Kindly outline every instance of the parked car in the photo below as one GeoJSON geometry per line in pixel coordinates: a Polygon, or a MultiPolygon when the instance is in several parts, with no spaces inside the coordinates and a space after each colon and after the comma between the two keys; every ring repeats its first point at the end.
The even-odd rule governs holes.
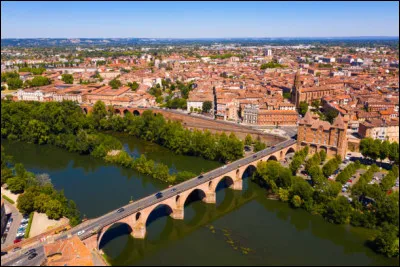
{"type": "Polygon", "coordinates": [[[8,235],[9,234],[3,234],[2,238],[1,239],[1,244],[4,244],[8,235]]]}

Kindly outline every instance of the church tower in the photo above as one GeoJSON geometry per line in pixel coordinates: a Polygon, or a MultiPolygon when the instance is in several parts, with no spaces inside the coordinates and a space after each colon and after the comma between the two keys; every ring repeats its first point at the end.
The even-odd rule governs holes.
{"type": "Polygon", "coordinates": [[[297,108],[298,106],[298,104],[299,92],[298,92],[300,88],[301,83],[300,78],[300,74],[299,69],[296,73],[294,80],[294,82],[292,88],[291,97],[292,103],[296,105],[297,108]]]}

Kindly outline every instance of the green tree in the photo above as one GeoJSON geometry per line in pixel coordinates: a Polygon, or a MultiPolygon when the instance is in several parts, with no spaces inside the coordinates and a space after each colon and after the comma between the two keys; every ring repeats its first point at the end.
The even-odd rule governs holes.
{"type": "Polygon", "coordinates": [[[333,120],[338,116],[339,112],[335,109],[328,109],[324,111],[325,118],[328,122],[333,123],[333,120]]]}
{"type": "Polygon", "coordinates": [[[321,162],[321,163],[325,162],[327,155],[326,151],[325,150],[321,150],[319,154],[321,162]]]}
{"type": "Polygon", "coordinates": [[[8,78],[7,81],[8,89],[11,90],[15,90],[21,88],[23,84],[23,82],[19,77],[17,78],[8,78]]]}
{"type": "Polygon", "coordinates": [[[375,250],[379,253],[383,254],[389,257],[395,257],[399,255],[399,246],[398,229],[396,226],[389,224],[385,221],[382,226],[382,228],[379,232],[379,233],[373,242],[375,246],[375,250]]]}
{"type": "Polygon", "coordinates": [[[18,177],[13,177],[8,179],[7,180],[7,186],[10,191],[14,193],[22,193],[24,190],[26,186],[26,179],[25,179],[18,177]]]}
{"type": "Polygon", "coordinates": [[[127,85],[132,89],[130,90],[135,91],[139,88],[139,84],[135,81],[133,82],[128,82],[128,83],[127,85]]]}
{"type": "Polygon", "coordinates": [[[247,134],[245,138],[245,143],[244,144],[248,146],[251,146],[253,142],[252,138],[250,134],[247,134]]]}
{"type": "Polygon", "coordinates": [[[379,158],[381,161],[385,159],[389,156],[390,150],[390,142],[386,140],[382,142],[379,147],[380,147],[379,156],[379,158]]]}
{"type": "Polygon", "coordinates": [[[256,140],[254,144],[254,152],[257,152],[262,150],[266,148],[267,147],[266,144],[258,140],[256,140]]]}
{"type": "Polygon", "coordinates": [[[30,192],[28,191],[18,197],[17,206],[18,210],[23,214],[28,214],[34,211],[34,202],[35,194],[32,192],[30,192]]]}
{"type": "Polygon", "coordinates": [[[311,106],[315,108],[315,109],[319,109],[320,104],[321,106],[321,101],[319,100],[313,100],[311,106]]]}
{"type": "Polygon", "coordinates": [[[301,103],[300,101],[299,108],[299,113],[303,116],[305,115],[308,110],[308,106],[307,102],[303,101],[301,103]]]}
{"type": "Polygon", "coordinates": [[[280,188],[279,187],[278,196],[279,194],[279,199],[284,202],[287,202],[289,199],[290,194],[288,189],[280,188]]]}
{"type": "Polygon", "coordinates": [[[212,106],[212,102],[210,101],[205,101],[204,103],[203,101],[202,107],[202,111],[206,113],[207,113],[211,110],[212,106]]]}
{"type": "Polygon", "coordinates": [[[51,84],[51,79],[43,76],[36,76],[31,80],[26,80],[25,83],[27,87],[38,87],[47,85],[51,84]]]}
{"type": "Polygon", "coordinates": [[[332,201],[331,201],[327,204],[326,209],[323,215],[325,219],[326,219],[331,222],[338,224],[343,224],[349,220],[351,213],[351,207],[348,201],[345,197],[341,196],[339,196],[336,200],[332,201]]]}
{"type": "Polygon", "coordinates": [[[63,83],[69,84],[73,84],[74,80],[73,75],[71,74],[62,74],[62,76],[61,80],[65,82],[63,83]]]}
{"type": "Polygon", "coordinates": [[[302,204],[302,200],[300,196],[296,195],[294,195],[291,200],[291,203],[293,207],[297,208],[301,207],[302,204]]]}
{"type": "Polygon", "coordinates": [[[113,87],[111,88],[113,89],[117,89],[121,87],[122,85],[121,81],[115,78],[109,82],[109,86],[113,87]]]}

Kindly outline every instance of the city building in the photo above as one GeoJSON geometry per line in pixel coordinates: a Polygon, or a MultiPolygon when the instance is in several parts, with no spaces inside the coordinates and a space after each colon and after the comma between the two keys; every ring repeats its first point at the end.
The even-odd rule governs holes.
{"type": "Polygon", "coordinates": [[[342,159],[345,157],[347,149],[347,136],[346,138],[347,123],[340,114],[335,119],[332,124],[312,117],[310,110],[305,114],[304,118],[299,121],[297,139],[298,148],[301,149],[307,145],[309,148],[309,153],[313,154],[322,150],[326,151],[328,157],[338,155],[340,155],[342,159]]]}
{"type": "Polygon", "coordinates": [[[375,119],[368,119],[363,122],[361,122],[359,126],[358,133],[362,138],[370,137],[374,139],[387,140],[391,142],[399,142],[399,119],[383,120],[385,119],[377,118],[375,119]]]}

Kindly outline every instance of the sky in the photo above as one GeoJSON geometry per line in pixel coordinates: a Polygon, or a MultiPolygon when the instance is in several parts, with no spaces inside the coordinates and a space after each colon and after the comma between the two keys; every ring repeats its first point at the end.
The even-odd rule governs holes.
{"type": "Polygon", "coordinates": [[[130,38],[222,38],[245,37],[336,37],[359,36],[399,36],[399,5],[398,1],[378,2],[172,2],[120,2],[116,1],[104,2],[47,2],[1,1],[1,38],[130,38]]]}

